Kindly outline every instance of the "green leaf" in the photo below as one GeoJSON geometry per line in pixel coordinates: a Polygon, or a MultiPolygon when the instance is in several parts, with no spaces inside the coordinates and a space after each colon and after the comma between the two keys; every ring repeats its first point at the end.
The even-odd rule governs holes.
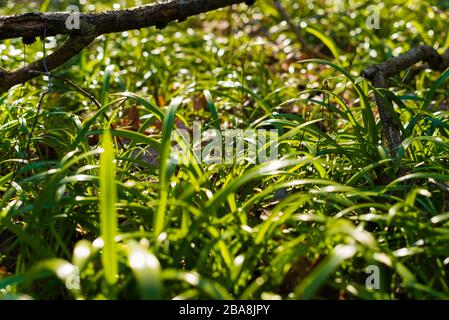
{"type": "Polygon", "coordinates": [[[160,166],[160,202],[156,213],[154,216],[154,232],[156,239],[164,229],[164,220],[169,190],[169,181],[172,170],[171,169],[170,153],[171,149],[171,134],[174,126],[176,111],[184,98],[178,97],[173,99],[167,110],[163,123],[161,147],[160,166]]]}
{"type": "Polygon", "coordinates": [[[128,92],[121,92],[123,93],[118,93],[115,95],[128,98],[133,100],[141,104],[149,111],[157,117],[157,118],[161,120],[164,116],[164,114],[160,108],[147,99],[141,96],[134,93],[128,92]]]}
{"type": "Polygon", "coordinates": [[[116,210],[117,194],[115,180],[114,148],[111,136],[109,131],[105,131],[102,143],[103,152],[100,158],[100,224],[101,236],[104,243],[102,255],[102,262],[105,273],[106,282],[110,285],[114,285],[117,280],[118,267],[117,250],[115,242],[115,238],[117,231],[117,214],[116,210]]]}
{"type": "Polygon", "coordinates": [[[128,255],[128,263],[134,275],[141,294],[141,298],[146,300],[161,299],[162,295],[162,289],[161,268],[158,259],[151,253],[146,250],[135,241],[132,240],[127,243],[128,255]]]}
{"type": "Polygon", "coordinates": [[[295,299],[310,299],[344,260],[346,260],[352,257],[356,254],[357,250],[356,245],[340,245],[334,248],[334,252],[323,261],[300,283],[295,290],[295,299]]]}

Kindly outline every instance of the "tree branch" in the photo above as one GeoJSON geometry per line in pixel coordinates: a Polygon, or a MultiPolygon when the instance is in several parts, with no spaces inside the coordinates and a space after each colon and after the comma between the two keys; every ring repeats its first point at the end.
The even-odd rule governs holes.
{"type": "MultiPolygon", "coordinates": [[[[171,1],[141,6],[136,8],[94,13],[80,14],[81,24],[94,26],[96,36],[104,34],[144,28],[152,26],[165,25],[173,21],[182,21],[191,16],[221,8],[230,5],[245,2],[245,0],[173,0],[171,1]]],[[[46,26],[46,36],[52,36],[64,34],[76,34],[74,35],[86,34],[82,25],[79,30],[66,28],[66,21],[70,17],[70,13],[28,13],[24,14],[4,17],[0,17],[0,40],[22,37],[27,38],[38,37],[43,36],[43,31],[46,26]]]]}
{"type": "MultiPolygon", "coordinates": [[[[388,88],[388,79],[393,76],[421,61],[427,63],[428,67],[434,70],[441,71],[449,67],[449,48],[441,55],[433,48],[426,45],[422,45],[407,52],[397,57],[390,59],[379,64],[368,67],[362,72],[362,76],[371,81],[375,88],[388,88]]],[[[378,107],[380,119],[382,126],[382,133],[388,148],[391,156],[395,156],[398,148],[402,141],[401,137],[399,124],[394,120],[395,118],[393,114],[394,110],[388,108],[384,97],[376,94],[376,103],[378,107]]]]}
{"type": "Polygon", "coordinates": [[[95,38],[94,36],[79,36],[71,35],[64,43],[64,44],[47,57],[34,62],[24,67],[12,72],[6,72],[0,73],[0,94],[7,91],[14,86],[28,81],[36,77],[41,73],[52,70],[64,64],[68,60],[79,53],[84,48],[90,44],[95,38]]]}
{"type": "Polygon", "coordinates": [[[130,9],[84,14],[79,14],[80,22],[80,29],[70,29],[66,27],[66,20],[71,17],[71,13],[30,13],[12,16],[0,17],[0,40],[22,37],[26,43],[37,37],[43,37],[61,35],[70,35],[64,44],[47,57],[15,71],[9,72],[0,67],[0,95],[15,85],[31,80],[40,73],[50,71],[62,65],[68,60],[79,53],[83,48],[87,46],[99,35],[143,28],[153,26],[164,26],[173,21],[182,21],[191,16],[217,9],[230,5],[246,2],[251,5],[254,1],[248,0],[172,0],[171,1],[153,4],[130,9]]]}

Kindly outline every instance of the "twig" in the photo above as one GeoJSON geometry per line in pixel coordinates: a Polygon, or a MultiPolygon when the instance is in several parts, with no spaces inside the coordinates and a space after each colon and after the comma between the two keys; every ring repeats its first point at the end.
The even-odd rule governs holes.
{"type": "MultiPolygon", "coordinates": [[[[102,107],[101,104],[96,98],[93,94],[90,93],[86,90],[73,81],[62,76],[52,74],[47,76],[49,76],[49,77],[60,80],[64,82],[73,87],[73,88],[84,96],[88,98],[98,109],[99,111],[102,107]]],[[[105,113],[101,113],[107,122],[110,122],[109,116],[105,113]]],[[[119,145],[122,149],[126,150],[126,148],[118,138],[118,140],[119,145]]],[[[37,71],[34,73],[42,75],[47,75],[46,73],[38,72],[37,71]]]]}
{"type": "MultiPolygon", "coordinates": [[[[99,109],[101,109],[101,105],[99,101],[95,98],[95,96],[71,80],[59,75],[51,74],[50,77],[56,79],[60,80],[68,84],[74,88],[77,91],[86,97],[99,109]]],[[[34,73],[38,75],[46,75],[48,74],[42,72],[36,71],[32,71],[32,73],[34,73]]]]}
{"type": "MultiPolygon", "coordinates": [[[[441,71],[449,67],[449,48],[441,55],[433,48],[426,45],[422,45],[407,52],[397,57],[388,60],[379,64],[368,67],[362,73],[363,76],[372,82],[373,86],[377,88],[388,88],[388,80],[391,76],[395,75],[421,61],[427,63],[428,68],[435,70],[441,71]]],[[[391,156],[395,156],[402,140],[401,137],[399,125],[395,120],[394,114],[392,114],[393,110],[388,107],[385,97],[376,94],[376,102],[379,112],[383,136],[391,156]]]]}
{"type": "Polygon", "coordinates": [[[18,84],[24,83],[36,77],[38,73],[46,73],[62,65],[68,60],[78,54],[83,48],[87,46],[96,38],[92,36],[70,36],[61,47],[56,50],[46,58],[46,65],[43,58],[13,72],[6,72],[0,73],[0,94],[6,92],[12,87],[18,84]]]}

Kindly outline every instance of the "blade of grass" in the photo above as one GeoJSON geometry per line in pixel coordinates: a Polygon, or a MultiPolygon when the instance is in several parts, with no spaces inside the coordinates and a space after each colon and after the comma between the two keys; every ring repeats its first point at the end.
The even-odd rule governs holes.
{"type": "Polygon", "coordinates": [[[157,239],[164,227],[164,220],[169,191],[170,167],[171,134],[174,126],[176,111],[184,98],[178,97],[173,99],[167,110],[166,114],[163,121],[160,162],[160,202],[156,213],[154,217],[154,234],[157,239]]]}
{"type": "Polygon", "coordinates": [[[112,286],[116,283],[117,279],[118,268],[117,251],[115,242],[115,238],[117,230],[117,214],[115,205],[117,201],[117,196],[115,180],[114,149],[112,139],[109,131],[105,131],[102,142],[103,152],[100,158],[100,224],[101,234],[104,244],[102,255],[102,262],[105,273],[105,277],[108,284],[112,286]]]}

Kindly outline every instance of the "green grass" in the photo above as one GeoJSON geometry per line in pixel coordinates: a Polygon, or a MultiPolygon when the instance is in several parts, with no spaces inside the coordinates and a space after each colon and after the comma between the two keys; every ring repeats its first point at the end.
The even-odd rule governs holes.
{"type": "MultiPolygon", "coordinates": [[[[423,72],[411,81],[404,81],[406,72],[393,79],[391,90],[378,90],[391,101],[404,127],[402,149],[397,158],[390,158],[382,141],[372,86],[359,75],[364,67],[410,49],[414,42],[442,43],[449,38],[446,21],[448,13],[426,3],[384,1],[388,15],[382,16],[380,31],[365,29],[366,11],[362,1],[353,1],[347,11],[355,16],[350,19],[331,5],[300,1],[296,10],[290,1],[283,1],[295,21],[307,23],[306,40],[329,56],[329,61],[309,59],[302,51],[293,34],[265,2],[247,11],[244,6],[199,16],[161,30],[151,29],[105,36],[55,72],[77,83],[98,98],[97,104],[56,78],[40,114],[29,154],[25,155],[26,141],[36,115],[36,106],[46,84],[42,78],[14,88],[0,98],[0,296],[4,298],[65,299],[203,299],[448,299],[449,229],[449,168],[448,73],[423,72]],[[279,160],[260,164],[176,164],[170,156],[170,135],[173,130],[199,120],[210,128],[279,129],[279,160]],[[381,275],[379,291],[366,288],[367,266],[378,265],[381,275]],[[131,120],[134,111],[139,110],[140,128],[133,130],[131,120]]],[[[3,68],[19,67],[21,54],[11,54],[9,49],[24,50],[19,40],[10,40],[1,49],[3,68]]],[[[39,42],[26,48],[26,61],[31,61],[42,46],[39,42]]],[[[96,3],[98,11],[111,5],[96,3]]],[[[12,9],[4,7],[0,14],[10,14],[12,9]]],[[[45,1],[48,10],[60,9],[45,1]]]]}
{"type": "Polygon", "coordinates": [[[104,242],[102,254],[102,265],[107,283],[112,286],[117,282],[118,265],[115,239],[117,232],[117,208],[116,210],[117,194],[115,179],[114,148],[109,130],[105,132],[102,144],[103,151],[100,158],[100,228],[102,241],[104,242]]]}

